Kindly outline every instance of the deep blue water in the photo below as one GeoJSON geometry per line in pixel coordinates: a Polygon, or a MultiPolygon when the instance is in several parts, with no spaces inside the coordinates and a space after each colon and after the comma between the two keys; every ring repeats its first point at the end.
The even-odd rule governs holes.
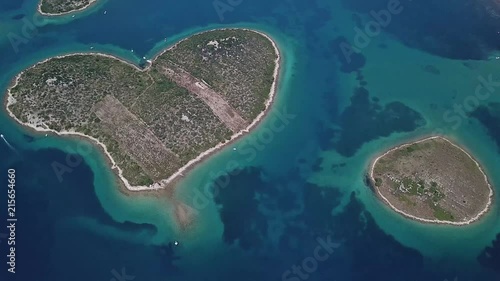
{"type": "MultiPolygon", "coordinates": [[[[401,1],[402,12],[392,16],[384,31],[347,60],[340,45],[345,42],[355,46],[356,28],[364,28],[371,19],[371,12],[386,9],[391,0],[368,0],[208,1],[108,0],[76,16],[47,20],[35,15],[36,0],[0,2],[0,88],[4,91],[15,74],[42,59],[58,54],[95,49],[121,56],[137,63],[161,46],[200,30],[224,26],[241,26],[261,29],[276,38],[286,61],[275,111],[288,112],[294,116],[281,132],[275,132],[271,141],[257,145],[267,127],[266,123],[236,144],[253,153],[243,154],[224,151],[192,172],[178,188],[177,200],[196,208],[198,218],[192,228],[181,231],[170,219],[169,200],[147,196],[127,197],[116,191],[110,171],[97,153],[67,154],[78,145],[76,141],[33,135],[17,126],[2,110],[0,114],[0,131],[15,148],[11,149],[0,140],[0,178],[6,184],[8,168],[17,170],[16,274],[6,273],[7,241],[0,236],[1,280],[44,281],[75,280],[131,281],[164,280],[341,280],[428,281],[500,280],[500,236],[499,211],[495,207],[485,220],[473,226],[460,228],[424,225],[401,218],[375,199],[363,181],[367,162],[381,150],[404,141],[439,130],[467,146],[485,166],[495,186],[499,186],[500,148],[500,97],[495,94],[467,112],[458,129],[443,118],[443,113],[470,97],[479,76],[496,75],[495,55],[500,41],[500,23],[493,0],[444,2],[436,0],[401,1]],[[61,179],[54,171],[53,163],[67,163],[80,157],[84,160],[61,179]],[[319,251],[328,256],[322,261],[311,261],[317,248],[332,240],[331,247],[319,251]],[[220,2],[235,4],[221,16],[213,5],[220,2]],[[207,195],[206,186],[215,186],[214,196],[207,195]],[[227,168],[229,161],[235,161],[237,167],[227,168]],[[172,246],[172,240],[182,241],[180,246],[172,246]],[[13,35],[23,39],[12,44],[13,35]]],[[[5,233],[7,191],[1,193],[0,234],[5,233]]],[[[275,122],[275,116],[272,112],[268,122],[275,122]]]]}

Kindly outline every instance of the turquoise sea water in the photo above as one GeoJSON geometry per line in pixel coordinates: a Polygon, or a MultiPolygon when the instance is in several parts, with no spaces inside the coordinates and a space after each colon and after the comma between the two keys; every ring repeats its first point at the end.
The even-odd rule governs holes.
{"type": "MultiPolygon", "coordinates": [[[[0,3],[0,85],[3,95],[11,79],[24,68],[53,55],[92,50],[106,52],[140,64],[163,48],[196,32],[221,27],[246,27],[264,31],[276,40],[284,59],[277,98],[269,117],[253,132],[197,167],[180,183],[173,201],[151,195],[125,196],[117,190],[111,170],[98,150],[82,141],[33,134],[13,123],[4,110],[0,110],[0,131],[14,148],[0,142],[0,175],[6,183],[8,168],[16,168],[17,182],[16,274],[6,273],[7,241],[0,236],[1,280],[294,280],[500,280],[500,239],[493,243],[500,229],[497,203],[483,220],[468,226],[458,227],[421,224],[401,217],[379,202],[363,181],[370,160],[382,151],[400,143],[435,133],[444,134],[467,148],[481,162],[497,189],[500,184],[500,97],[498,90],[500,60],[496,60],[500,26],[490,7],[494,1],[402,1],[381,33],[361,39],[355,35],[373,19],[372,11],[386,10],[393,1],[378,0],[208,1],[106,0],[80,14],[48,19],[35,15],[36,0],[19,0],[0,3]],[[171,215],[174,204],[185,204],[191,207],[197,219],[189,229],[179,229],[171,215]],[[316,248],[330,239],[335,245],[326,259],[312,261],[316,248]],[[61,179],[53,170],[52,163],[76,163],[61,179]],[[226,3],[230,9],[220,16],[213,3],[226,3]],[[346,42],[360,51],[346,59],[346,42]],[[483,85],[483,91],[476,93],[477,85],[483,85]],[[486,88],[484,80],[493,80],[486,88]]],[[[1,202],[0,221],[6,221],[6,190],[1,202]]]]}

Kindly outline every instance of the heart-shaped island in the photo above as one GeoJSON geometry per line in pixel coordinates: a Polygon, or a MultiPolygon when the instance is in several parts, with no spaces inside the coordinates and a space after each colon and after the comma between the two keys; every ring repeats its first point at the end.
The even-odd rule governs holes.
{"type": "Polygon", "coordinates": [[[47,59],[20,73],[9,88],[6,102],[8,113],[20,123],[36,130],[66,135],[76,135],[90,138],[100,145],[108,156],[115,171],[128,190],[158,189],[171,185],[180,176],[210,154],[250,130],[262,119],[272,103],[279,71],[280,55],[277,47],[270,37],[260,32],[244,29],[217,29],[196,34],[177,43],[146,62],[146,68],[140,68],[115,57],[98,53],[74,54],[47,59]]]}

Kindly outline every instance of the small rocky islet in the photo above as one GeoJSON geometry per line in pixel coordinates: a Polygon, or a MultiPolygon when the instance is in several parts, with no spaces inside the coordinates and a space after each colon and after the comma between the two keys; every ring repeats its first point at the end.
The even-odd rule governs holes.
{"type": "Polygon", "coordinates": [[[415,142],[402,145],[388,151],[375,159],[371,166],[368,182],[379,198],[399,213],[416,220],[432,223],[444,223],[458,225],[467,224],[477,220],[489,210],[493,193],[491,186],[486,175],[476,160],[462,148],[443,137],[436,136],[415,142]]]}
{"type": "Polygon", "coordinates": [[[84,9],[88,7],[98,0],[40,0],[39,7],[39,12],[46,15],[60,15],[70,13],[84,9]]]}

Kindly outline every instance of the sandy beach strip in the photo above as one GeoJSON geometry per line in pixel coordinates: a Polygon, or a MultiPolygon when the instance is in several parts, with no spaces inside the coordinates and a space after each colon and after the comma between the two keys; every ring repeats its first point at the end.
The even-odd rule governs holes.
{"type": "Polygon", "coordinates": [[[97,0],[89,0],[89,4],[86,5],[78,9],[73,10],[61,13],[46,13],[41,10],[41,6],[42,6],[44,0],[40,0],[38,4],[37,9],[38,13],[45,16],[60,16],[69,14],[76,13],[80,11],[84,10],[88,8],[97,2],[97,0]]]}
{"type": "Polygon", "coordinates": [[[376,192],[384,201],[388,205],[394,210],[400,214],[406,217],[419,221],[427,223],[446,224],[460,226],[467,225],[479,220],[481,217],[489,211],[493,202],[494,192],[490,182],[486,174],[479,163],[469,152],[453,143],[444,137],[440,136],[429,136],[415,141],[402,144],[391,149],[375,158],[372,162],[370,166],[370,170],[369,175],[370,179],[370,183],[376,192]],[[440,139],[445,141],[449,143],[463,152],[476,164],[480,171],[483,175],[489,189],[489,196],[487,204],[484,210],[480,212],[474,217],[469,220],[460,222],[443,221],[439,220],[433,220],[421,218],[411,215],[395,207],[379,190],[375,185],[374,172],[374,168],[377,162],[382,158],[388,154],[392,152],[401,148],[433,139],[440,139]]]}
{"type": "Polygon", "coordinates": [[[7,90],[7,94],[4,100],[4,105],[9,115],[18,123],[29,128],[38,133],[50,133],[62,136],[72,136],[90,139],[101,147],[102,150],[110,161],[112,168],[123,183],[126,188],[125,193],[128,191],[148,191],[165,189],[194,168],[204,160],[221,149],[234,142],[249,132],[260,123],[269,112],[274,101],[277,90],[281,67],[282,58],[278,47],[275,41],[268,35],[260,31],[242,28],[225,28],[221,29],[213,29],[197,33],[181,40],[172,46],[165,49],[153,58],[153,62],[161,55],[167,51],[175,47],[180,43],[198,34],[218,30],[243,30],[257,33],[268,39],[272,44],[276,55],[275,66],[273,76],[274,80],[271,86],[269,96],[265,103],[265,108],[253,121],[248,127],[233,135],[229,140],[222,142],[211,148],[201,153],[196,157],[180,168],[168,178],[160,181],[149,186],[132,186],[124,176],[122,170],[116,163],[111,155],[108,151],[106,145],[95,138],[78,132],[68,131],[57,131],[49,128],[45,128],[22,122],[10,111],[9,106],[16,102],[10,91],[17,86],[24,72],[48,61],[53,59],[79,55],[94,55],[108,57],[129,65],[140,71],[146,71],[151,67],[152,63],[143,69],[134,64],[112,55],[92,52],[86,53],[75,53],[48,58],[28,68],[17,75],[7,90]]]}

